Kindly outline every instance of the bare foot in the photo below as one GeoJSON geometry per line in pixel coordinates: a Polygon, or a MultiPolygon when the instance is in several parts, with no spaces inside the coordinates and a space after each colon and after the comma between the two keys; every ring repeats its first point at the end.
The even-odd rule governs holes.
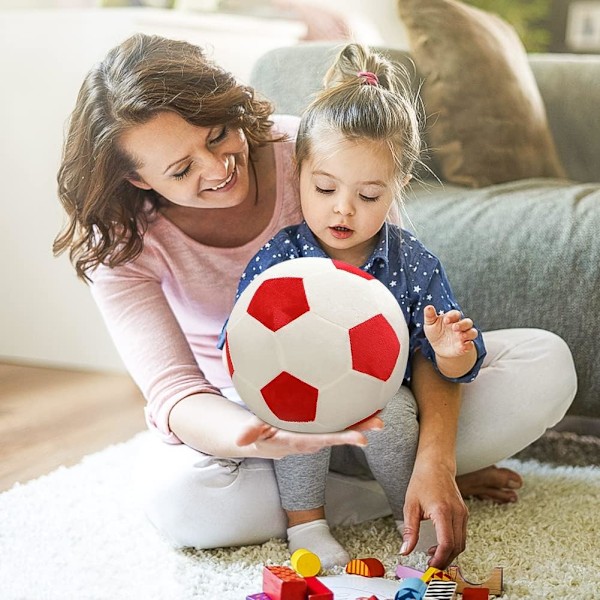
{"type": "Polygon", "coordinates": [[[523,481],[520,475],[514,471],[506,468],[499,468],[495,466],[490,466],[474,472],[457,476],[456,479],[458,487],[463,497],[475,497],[479,499],[488,499],[500,504],[512,502],[516,502],[518,498],[516,490],[522,487],[523,481]]]}

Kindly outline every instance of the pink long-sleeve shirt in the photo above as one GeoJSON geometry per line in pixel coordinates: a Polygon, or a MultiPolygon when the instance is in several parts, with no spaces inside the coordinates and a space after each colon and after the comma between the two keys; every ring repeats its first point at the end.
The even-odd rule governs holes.
{"type": "Polygon", "coordinates": [[[301,221],[298,190],[293,161],[293,142],[299,121],[294,117],[279,116],[274,118],[274,134],[287,133],[291,140],[274,143],[277,188],[274,213],[266,229],[255,239],[242,246],[233,248],[217,248],[204,245],[188,237],[170,221],[159,213],[152,217],[145,235],[143,252],[134,260],[116,268],[100,266],[92,274],[92,293],[125,366],[146,398],[146,419],[150,428],[159,432],[166,442],[180,443],[169,427],[169,414],[175,404],[191,394],[209,391],[216,392],[232,384],[216,345],[222,327],[232,308],[240,275],[256,251],[283,227],[301,221]]]}

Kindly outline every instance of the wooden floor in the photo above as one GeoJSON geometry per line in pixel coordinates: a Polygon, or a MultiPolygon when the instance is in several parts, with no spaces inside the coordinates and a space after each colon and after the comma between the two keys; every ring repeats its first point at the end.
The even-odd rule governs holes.
{"type": "Polygon", "coordinates": [[[49,472],[61,465],[69,466],[77,463],[85,455],[99,450],[113,443],[125,441],[145,428],[143,413],[144,401],[138,389],[127,375],[62,370],[11,364],[0,364],[0,492],[10,488],[14,482],[23,482],[49,472]]]}

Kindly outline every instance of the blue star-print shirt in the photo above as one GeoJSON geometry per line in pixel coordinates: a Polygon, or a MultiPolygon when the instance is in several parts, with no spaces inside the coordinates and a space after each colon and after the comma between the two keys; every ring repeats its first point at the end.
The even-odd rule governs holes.
{"type": "MultiPolygon", "coordinates": [[[[409,332],[409,357],[418,349],[435,365],[435,354],[423,331],[423,308],[431,303],[438,311],[448,312],[453,309],[463,312],[454,297],[445,272],[438,258],[430,252],[409,232],[386,222],[379,233],[379,238],[374,251],[361,269],[369,273],[387,286],[402,308],[409,332]]],[[[236,300],[255,277],[271,266],[287,260],[303,257],[328,257],[306,224],[302,223],[284,228],[260,249],[247,266],[239,282],[236,300]]],[[[448,378],[441,374],[447,380],[464,383],[472,381],[478,373],[486,353],[482,337],[480,334],[474,341],[477,352],[477,361],[468,373],[458,378],[448,378]]],[[[410,384],[411,362],[409,358],[404,380],[410,384]]],[[[218,347],[222,349],[225,339],[225,326],[219,339],[218,347]]]]}

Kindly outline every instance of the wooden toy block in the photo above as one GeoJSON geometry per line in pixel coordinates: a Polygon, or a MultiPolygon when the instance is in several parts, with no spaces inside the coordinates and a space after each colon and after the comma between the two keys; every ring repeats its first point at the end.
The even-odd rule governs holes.
{"type": "Polygon", "coordinates": [[[457,589],[458,593],[462,594],[465,588],[487,588],[490,594],[497,595],[502,595],[503,589],[503,567],[495,567],[487,580],[481,583],[477,584],[465,580],[458,566],[453,565],[448,568],[448,572],[450,576],[457,584],[457,589]]]}
{"type": "Polygon", "coordinates": [[[454,580],[447,581],[439,579],[432,579],[429,583],[425,594],[422,600],[453,600],[456,598],[457,584],[454,580]]]}
{"type": "Polygon", "coordinates": [[[427,590],[427,585],[421,578],[414,577],[408,578],[402,581],[400,587],[396,593],[394,600],[421,600],[427,590]]]}
{"type": "Polygon", "coordinates": [[[263,592],[269,595],[270,600],[305,600],[307,587],[306,581],[292,569],[286,566],[267,566],[263,568],[263,592]]]}
{"type": "Polygon", "coordinates": [[[334,595],[332,591],[328,588],[319,580],[315,577],[304,577],[307,585],[307,600],[334,600],[334,595]]]}
{"type": "Polygon", "coordinates": [[[291,556],[291,566],[297,573],[304,577],[312,577],[317,575],[321,569],[321,563],[319,557],[315,554],[306,549],[302,548],[295,551],[291,556]]]}
{"type": "Polygon", "coordinates": [[[399,564],[396,568],[395,574],[397,578],[401,579],[405,579],[410,577],[414,577],[421,578],[423,574],[423,572],[419,570],[405,565],[399,564]]]}
{"type": "Polygon", "coordinates": [[[349,574],[355,574],[367,577],[382,577],[385,573],[385,567],[377,558],[363,558],[361,559],[352,559],[346,566],[346,572],[349,574]]]}
{"type": "MultiPolygon", "coordinates": [[[[421,575],[421,579],[427,583],[428,583],[435,577],[439,574],[441,574],[444,572],[439,569],[433,567],[430,567],[421,575]]],[[[441,576],[437,578],[441,578],[441,576]]]]}
{"type": "Polygon", "coordinates": [[[261,593],[258,593],[246,596],[246,600],[271,600],[270,596],[263,592],[259,592],[261,593]]]}
{"type": "Polygon", "coordinates": [[[489,589],[484,587],[475,588],[471,587],[464,587],[462,594],[462,600],[489,600],[489,589]]]}

